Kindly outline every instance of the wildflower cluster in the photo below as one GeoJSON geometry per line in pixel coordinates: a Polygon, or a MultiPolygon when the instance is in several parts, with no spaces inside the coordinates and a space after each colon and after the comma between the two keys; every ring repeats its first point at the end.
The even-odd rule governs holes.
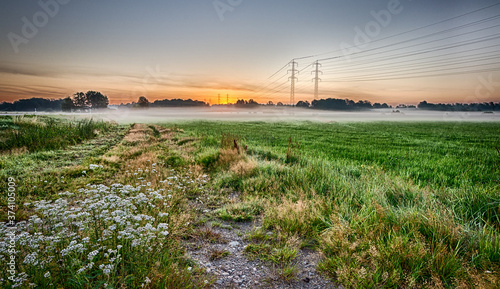
{"type": "MultiPolygon", "coordinates": [[[[157,254],[164,249],[164,244],[168,242],[169,232],[168,196],[165,195],[164,189],[153,190],[142,185],[136,186],[114,184],[109,187],[102,185],[89,185],[78,192],[84,196],[84,200],[73,200],[63,197],[53,201],[44,200],[23,204],[33,210],[34,214],[26,221],[17,222],[16,242],[20,248],[21,272],[12,287],[26,286],[30,280],[37,280],[38,285],[49,286],[53,283],[68,278],[77,285],[92,276],[98,276],[102,280],[109,281],[111,277],[121,274],[125,267],[123,263],[124,254],[139,258],[146,255],[157,254]]],[[[0,227],[0,259],[4,264],[8,255],[7,246],[7,226],[4,222],[0,227]]],[[[8,280],[0,279],[0,285],[4,286],[8,280]]],[[[60,194],[66,196],[71,194],[60,194]]]]}

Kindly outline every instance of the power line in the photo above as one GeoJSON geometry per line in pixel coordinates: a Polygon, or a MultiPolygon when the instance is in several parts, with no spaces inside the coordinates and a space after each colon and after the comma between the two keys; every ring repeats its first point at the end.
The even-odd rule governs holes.
{"type": "Polygon", "coordinates": [[[295,89],[295,82],[297,81],[296,72],[295,65],[296,67],[297,63],[294,58],[291,63],[292,64],[292,68],[291,70],[292,74],[290,78],[289,78],[291,82],[290,97],[290,105],[294,105],[295,89]]]}
{"type": "MultiPolygon", "coordinates": [[[[476,25],[485,21],[485,19],[462,25],[461,26],[429,34],[415,38],[394,43],[389,44],[382,46],[358,52],[351,53],[349,56],[354,56],[361,55],[364,57],[400,50],[404,48],[411,47],[419,46],[435,42],[437,42],[452,38],[458,37],[469,34],[500,26],[500,24],[470,32],[467,32],[460,35],[456,35],[444,38],[436,39],[421,43],[401,48],[401,47],[385,51],[375,53],[367,55],[363,54],[374,51],[389,47],[393,47],[402,44],[411,42],[416,40],[423,39],[428,37],[435,36],[456,30],[465,28],[470,27],[476,25]]],[[[342,56],[337,56],[329,58],[319,59],[319,61],[333,60],[334,59],[342,58],[342,56]]],[[[491,17],[496,19],[500,18],[500,15],[491,17]]]]}
{"type": "MultiPolygon", "coordinates": [[[[451,45],[446,45],[438,46],[434,48],[430,49],[423,49],[415,51],[400,53],[400,54],[385,56],[380,58],[368,60],[372,63],[381,62],[388,60],[392,60],[410,57],[411,56],[422,55],[440,51],[444,51],[465,46],[472,45],[476,45],[479,43],[497,39],[500,39],[500,33],[492,37],[481,37],[456,43],[451,45]]],[[[354,67],[366,64],[366,59],[362,62],[355,63],[350,65],[350,67],[354,67]]],[[[499,46],[500,44],[496,44],[492,45],[483,47],[484,48],[489,48],[499,46]]]]}
{"type": "MultiPolygon", "coordinates": [[[[355,52],[350,54],[355,59],[346,66],[332,61],[344,57],[338,55],[317,60],[297,71],[298,60],[307,59],[343,51],[340,50],[294,58],[266,79],[270,81],[291,64],[293,68],[285,74],[269,83],[255,92],[268,91],[262,95],[272,96],[285,90],[287,82],[278,84],[291,70],[290,85],[290,103],[294,104],[296,91],[301,91],[305,84],[296,85],[299,79],[295,76],[310,66],[315,66],[314,95],[317,99],[319,92],[318,84],[320,72],[317,64],[321,61],[326,63],[323,67],[323,72],[336,72],[344,75],[333,81],[350,82],[384,80],[441,76],[474,73],[488,71],[495,71],[496,67],[487,67],[498,63],[481,63],[496,59],[498,55],[493,53],[496,51],[484,51],[489,48],[496,49],[499,44],[490,45],[457,51],[456,48],[462,48],[483,43],[487,43],[500,38],[500,33],[489,35],[445,45],[436,45],[430,48],[424,46],[438,43],[451,39],[458,38],[488,30],[496,29],[500,24],[477,28],[472,31],[467,31],[436,39],[432,38],[463,30],[499,19],[500,15],[495,15],[453,27],[444,29],[398,41],[373,48],[355,52]],[[391,55],[391,52],[406,50],[408,51],[391,55]],[[457,61],[451,57],[464,56],[457,61]],[[471,55],[462,55],[469,52],[476,53],[471,55]],[[429,41],[419,41],[430,37],[429,41]],[[422,49],[414,49],[420,46],[426,47],[422,49]],[[437,61],[430,61],[437,58],[437,61]]],[[[500,2],[443,20],[389,36],[371,41],[369,43],[378,43],[393,38],[398,37],[431,27],[500,5],[500,2]]],[[[326,80],[327,83],[333,80],[326,80]]]]}
{"type": "MultiPolygon", "coordinates": [[[[430,24],[399,33],[371,41],[372,44],[378,42],[410,33],[427,28],[447,22],[453,20],[472,14],[500,5],[500,3],[497,3],[468,12],[449,18],[430,24]]],[[[314,55],[307,56],[296,58],[294,59],[303,59],[316,57],[329,54],[342,52],[341,49],[331,51],[314,55]]],[[[321,60],[328,60],[330,58],[318,59],[321,60]]],[[[336,56],[331,59],[339,58],[336,56]]],[[[359,46],[355,46],[355,48],[359,48],[359,46]]]]}
{"type": "MultiPolygon", "coordinates": [[[[376,78],[368,79],[370,78],[354,79],[349,80],[341,79],[337,79],[333,81],[338,82],[359,82],[376,81],[395,80],[415,78],[422,78],[442,76],[449,76],[458,75],[473,74],[487,72],[492,72],[500,70],[500,66],[498,67],[481,69],[473,70],[462,71],[446,73],[427,74],[417,75],[411,75],[395,77],[386,77],[376,78]]],[[[331,80],[326,82],[332,82],[331,80]]]]}

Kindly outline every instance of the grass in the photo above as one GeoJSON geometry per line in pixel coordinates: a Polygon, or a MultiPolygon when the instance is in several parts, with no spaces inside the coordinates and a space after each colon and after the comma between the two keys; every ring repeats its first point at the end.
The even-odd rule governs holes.
{"type": "Polygon", "coordinates": [[[53,150],[80,143],[85,140],[93,138],[99,134],[104,133],[110,129],[112,125],[109,123],[101,121],[95,121],[91,119],[86,119],[75,121],[70,121],[44,116],[0,116],[0,151],[15,150],[13,151],[25,150],[32,152],[43,150],[53,150]]]}
{"type": "Polygon", "coordinates": [[[296,275],[298,271],[296,264],[296,260],[299,248],[295,238],[274,238],[268,234],[261,228],[259,228],[250,232],[246,238],[251,242],[244,249],[245,254],[251,259],[259,259],[272,264],[276,275],[282,280],[286,282],[290,282],[296,279],[296,275]]]}
{"type": "Polygon", "coordinates": [[[334,124],[314,123],[217,122],[198,121],[179,124],[177,126],[205,139],[202,143],[212,147],[220,142],[220,135],[230,133],[237,133],[238,137],[244,140],[248,148],[249,153],[264,156],[271,160],[280,155],[286,161],[287,151],[293,160],[293,149],[298,146],[303,160],[310,158],[320,158],[332,161],[346,161],[358,165],[376,165],[383,169],[411,179],[423,186],[429,184],[450,187],[460,187],[464,185],[491,184],[499,184],[500,180],[498,173],[500,162],[500,155],[496,149],[500,147],[500,141],[497,136],[500,129],[500,123],[418,122],[338,123],[334,124]]]}
{"type": "MultiPolygon", "coordinates": [[[[323,124],[317,123],[189,122],[176,125],[192,137],[201,139],[194,150],[194,158],[212,175],[216,187],[239,191],[241,195],[241,202],[227,204],[217,211],[230,221],[238,218],[249,220],[258,217],[262,219],[262,229],[275,232],[272,238],[268,236],[252,237],[253,242],[246,249],[248,256],[271,261],[273,253],[288,248],[310,247],[322,252],[326,258],[318,265],[320,270],[346,287],[355,288],[431,287],[435,288],[480,287],[488,288],[500,280],[498,255],[500,234],[500,157],[496,149],[500,144],[500,125],[495,123],[355,123],[323,124]],[[220,159],[232,142],[226,138],[237,140],[247,146],[246,153],[220,159]],[[253,163],[252,168],[239,174],[233,169],[238,162],[253,163]],[[262,209],[252,214],[246,201],[251,200],[262,205],[262,209]],[[298,240],[293,244],[285,244],[292,239],[298,240]]],[[[282,261],[282,268],[289,266],[289,262],[282,261]]]]}
{"type": "MultiPolygon", "coordinates": [[[[187,122],[159,125],[110,126],[89,138],[64,144],[56,149],[7,149],[0,159],[2,178],[16,177],[18,195],[16,217],[20,232],[28,232],[18,244],[18,267],[28,275],[17,275],[18,280],[1,286],[35,283],[43,287],[101,287],[106,283],[109,288],[148,286],[152,288],[209,287],[213,280],[184,255],[183,240],[193,237],[217,243],[225,242],[207,223],[195,205],[202,202],[221,221],[258,221],[262,226],[246,236],[250,243],[244,250],[249,258],[258,258],[273,265],[283,281],[296,279],[298,254],[303,247],[318,251],[324,257],[317,267],[323,274],[348,288],[494,288],[500,281],[500,155],[496,148],[500,147],[500,123],[451,123],[425,122],[403,123],[335,123],[187,122]],[[70,247],[83,243],[84,251],[70,247]],[[120,237],[128,231],[131,239],[120,237]],[[38,233],[45,237],[36,239],[38,233]]],[[[2,196],[2,221],[7,219],[7,198],[2,196]]],[[[228,257],[224,250],[211,252],[210,259],[228,257]]],[[[12,123],[4,132],[25,129],[12,123]]],[[[212,227],[224,227],[219,221],[210,221],[212,227]]],[[[9,280],[4,267],[0,277],[9,280]]],[[[68,122],[64,120],[54,120],[57,125],[68,122]]],[[[9,257],[2,246],[2,256],[9,257]]],[[[5,240],[4,226],[0,235],[5,240]]]]}
{"type": "Polygon", "coordinates": [[[256,201],[247,201],[245,202],[231,203],[223,206],[215,211],[215,215],[219,218],[226,221],[234,221],[238,222],[247,221],[251,221],[263,211],[263,206],[256,201]]]}

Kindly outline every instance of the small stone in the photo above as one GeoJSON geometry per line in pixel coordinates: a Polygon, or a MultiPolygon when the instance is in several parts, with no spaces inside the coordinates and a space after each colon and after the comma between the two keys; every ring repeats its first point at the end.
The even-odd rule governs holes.
{"type": "Polygon", "coordinates": [[[310,282],[310,280],[307,276],[306,278],[302,279],[303,282],[308,283],[310,282]]]}
{"type": "Polygon", "coordinates": [[[240,243],[236,241],[233,241],[228,244],[230,247],[235,247],[239,245],[240,243]]]}
{"type": "Polygon", "coordinates": [[[215,283],[219,285],[222,285],[223,283],[223,281],[219,279],[215,282],[215,283]]]}

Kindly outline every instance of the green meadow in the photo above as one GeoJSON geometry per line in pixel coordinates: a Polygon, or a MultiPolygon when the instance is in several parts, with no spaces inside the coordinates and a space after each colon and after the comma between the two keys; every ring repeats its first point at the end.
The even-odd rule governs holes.
{"type": "MultiPolygon", "coordinates": [[[[194,121],[171,123],[120,125],[102,122],[32,117],[2,117],[0,130],[2,154],[0,160],[2,179],[15,178],[17,183],[16,216],[18,234],[17,279],[10,281],[5,262],[8,258],[6,225],[0,231],[3,286],[38,284],[43,287],[106,288],[136,287],[165,288],[207,288],[214,284],[214,278],[185,255],[184,241],[201,234],[210,235],[204,225],[223,226],[222,222],[252,222],[257,225],[245,237],[249,244],[244,248],[247,258],[267,262],[277,268],[284,283],[296,279],[296,257],[301,250],[315,250],[323,256],[316,266],[325,277],[347,288],[495,288],[500,280],[500,124],[464,122],[370,122],[340,123],[290,122],[238,122],[194,121]],[[202,200],[207,213],[201,213],[195,200],[202,200]],[[229,200],[229,195],[237,193],[238,201],[229,200]]],[[[2,195],[0,217],[5,223],[9,211],[7,197],[2,195]]],[[[213,258],[231,258],[227,251],[213,252],[213,258]]]]}
{"type": "MultiPolygon", "coordinates": [[[[213,173],[216,187],[228,187],[242,192],[247,199],[235,209],[254,208],[259,204],[268,204],[256,211],[261,212],[263,228],[279,231],[282,237],[278,242],[286,248],[286,240],[296,237],[300,239],[300,246],[310,246],[324,253],[326,259],[318,265],[323,272],[345,286],[359,288],[388,287],[440,287],[481,286],[474,282],[490,278],[483,272],[497,272],[500,259],[500,125],[488,123],[418,122],[341,123],[197,122],[191,122],[176,125],[200,140],[196,153],[197,162],[213,173]],[[220,150],[221,138],[235,139],[247,148],[245,160],[228,165],[227,151],[220,150]]],[[[262,253],[269,244],[259,239],[256,244],[262,253]]]]}

